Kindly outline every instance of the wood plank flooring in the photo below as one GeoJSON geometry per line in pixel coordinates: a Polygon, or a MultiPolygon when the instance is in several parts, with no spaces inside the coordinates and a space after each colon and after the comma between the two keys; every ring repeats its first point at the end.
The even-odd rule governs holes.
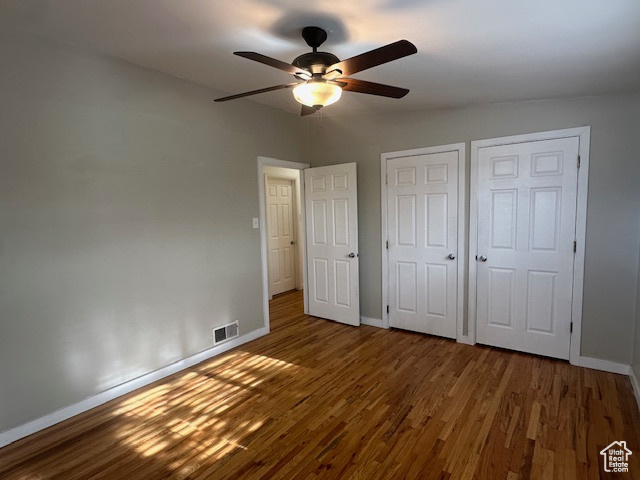
{"type": "Polygon", "coordinates": [[[173,478],[208,479],[414,479],[556,479],[640,478],[640,415],[627,377],[571,366],[564,362],[479,346],[473,347],[430,336],[363,326],[355,328],[302,315],[302,294],[295,292],[276,297],[271,305],[272,334],[0,449],[0,477],[4,479],[150,479],[173,478]],[[605,474],[599,450],[622,439],[632,451],[629,474],[605,474]]]}

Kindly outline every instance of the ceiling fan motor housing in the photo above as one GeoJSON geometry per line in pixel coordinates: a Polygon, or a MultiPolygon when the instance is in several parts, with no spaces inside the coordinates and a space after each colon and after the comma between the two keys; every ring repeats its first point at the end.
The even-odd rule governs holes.
{"type": "Polygon", "coordinates": [[[311,52],[298,56],[291,64],[302,69],[307,70],[313,74],[324,74],[329,66],[339,62],[339,58],[329,52],[311,52]]]}
{"type": "Polygon", "coordinates": [[[339,62],[339,59],[333,54],[326,52],[318,52],[317,49],[327,38],[327,32],[322,28],[313,26],[309,26],[302,29],[302,36],[306,42],[314,51],[301,55],[294,60],[291,64],[297,67],[308,71],[317,76],[324,74],[329,66],[339,62]]]}

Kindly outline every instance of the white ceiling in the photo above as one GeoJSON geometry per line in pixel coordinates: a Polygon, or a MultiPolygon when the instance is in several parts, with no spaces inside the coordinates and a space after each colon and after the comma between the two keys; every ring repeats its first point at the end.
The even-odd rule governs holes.
{"type": "MultiPolygon", "coordinates": [[[[369,0],[347,1],[325,0],[110,0],[3,0],[0,4],[0,19],[27,30],[113,56],[212,87],[227,95],[288,82],[293,78],[284,72],[232,55],[233,50],[255,51],[288,62],[310,50],[299,35],[303,26],[314,25],[329,29],[329,38],[320,50],[329,51],[344,59],[403,38],[417,45],[418,54],[356,74],[357,78],[409,88],[411,92],[401,101],[347,92],[339,103],[325,109],[325,115],[438,107],[590,95],[640,90],[640,0],[369,0]]],[[[289,89],[250,97],[256,101],[298,114],[300,108],[289,89]]]]}

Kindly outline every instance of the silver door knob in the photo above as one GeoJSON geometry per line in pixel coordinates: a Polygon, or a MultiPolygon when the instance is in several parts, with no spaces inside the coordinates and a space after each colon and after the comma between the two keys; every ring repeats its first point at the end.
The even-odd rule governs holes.
{"type": "Polygon", "coordinates": [[[451,253],[448,256],[448,258],[451,260],[455,260],[456,257],[455,254],[451,253]]]}
{"type": "Polygon", "coordinates": [[[353,252],[352,251],[349,255],[348,253],[348,257],[351,258],[355,258],[356,256],[357,255],[353,252]]]}
{"type": "Polygon", "coordinates": [[[478,258],[479,261],[485,262],[487,261],[487,257],[484,255],[480,255],[478,258]]]}

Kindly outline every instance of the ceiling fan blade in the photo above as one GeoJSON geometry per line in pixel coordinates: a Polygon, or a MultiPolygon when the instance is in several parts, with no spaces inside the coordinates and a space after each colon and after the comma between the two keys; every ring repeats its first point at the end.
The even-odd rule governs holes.
{"type": "Polygon", "coordinates": [[[316,113],[317,110],[315,108],[306,106],[307,105],[302,105],[301,112],[301,116],[305,116],[310,115],[316,113]]]}
{"type": "Polygon", "coordinates": [[[242,93],[220,98],[213,100],[216,102],[221,102],[249,96],[262,93],[283,89],[290,88],[300,84],[297,82],[292,82],[294,83],[285,84],[261,89],[242,93]]]}
{"type": "Polygon", "coordinates": [[[410,42],[406,40],[400,40],[393,43],[347,59],[332,65],[328,69],[325,78],[330,78],[333,71],[337,70],[341,71],[340,76],[348,76],[372,67],[405,57],[406,56],[417,53],[417,48],[410,42]]]}
{"type": "Polygon", "coordinates": [[[285,62],[254,52],[234,52],[235,55],[239,56],[264,64],[284,71],[293,75],[305,77],[305,79],[311,78],[311,73],[303,69],[294,66],[285,62]]]}
{"type": "Polygon", "coordinates": [[[409,91],[409,89],[387,85],[351,78],[339,78],[334,81],[330,81],[329,83],[337,83],[339,82],[346,85],[342,87],[343,91],[349,91],[394,98],[398,99],[404,97],[409,91]]]}

